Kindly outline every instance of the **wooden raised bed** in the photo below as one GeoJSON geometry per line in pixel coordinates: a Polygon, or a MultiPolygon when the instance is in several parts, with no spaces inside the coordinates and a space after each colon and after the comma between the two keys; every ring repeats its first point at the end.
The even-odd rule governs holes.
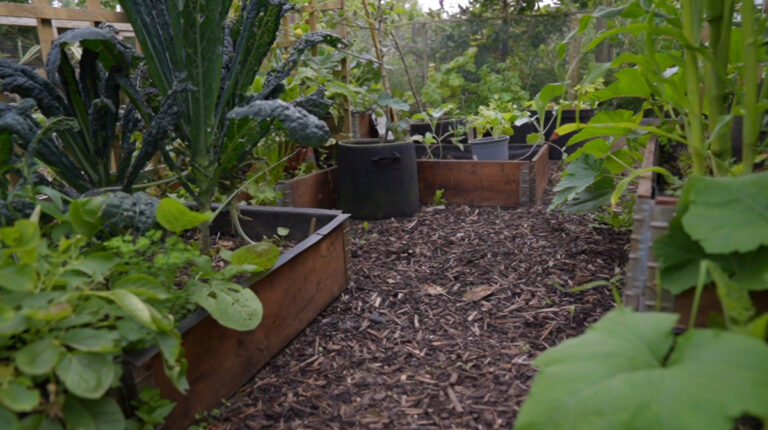
{"type": "Polygon", "coordinates": [[[278,206],[304,208],[319,208],[330,209],[338,207],[337,188],[338,184],[337,177],[337,167],[333,167],[322,170],[300,177],[278,183],[276,189],[282,195],[278,202],[278,206]]]}
{"type": "Polygon", "coordinates": [[[547,188],[549,163],[548,154],[548,146],[544,145],[532,155],[531,161],[491,161],[418,159],[419,189],[421,202],[426,205],[431,202],[437,190],[444,190],[443,197],[450,203],[477,206],[493,206],[512,207],[539,201],[547,188]]]}
{"type": "MultiPolygon", "coordinates": [[[[166,429],[186,429],[195,419],[195,414],[215,408],[224,399],[232,395],[337,297],[346,286],[348,279],[347,267],[348,263],[345,228],[348,216],[338,211],[287,208],[245,207],[241,213],[250,220],[243,224],[244,230],[252,237],[273,236],[278,226],[291,229],[287,239],[299,243],[281,256],[276,265],[265,276],[255,276],[241,283],[253,289],[263,303],[264,313],[261,324],[253,331],[239,332],[222,327],[202,309],[183,320],[179,325],[188,366],[189,391],[184,396],[176,390],[164,374],[162,357],[156,347],[129,356],[124,366],[123,399],[133,399],[144,386],[161,388],[162,396],[178,403],[166,421],[166,429]]],[[[228,216],[221,215],[213,224],[212,233],[232,234],[228,216]]]]}
{"type": "MultiPolygon", "coordinates": [[[[513,207],[539,201],[543,195],[548,184],[548,146],[544,145],[537,150],[532,151],[528,157],[528,161],[484,161],[462,160],[438,160],[424,159],[418,160],[419,191],[422,204],[429,204],[438,189],[444,189],[443,197],[451,204],[463,204],[477,206],[492,206],[513,207]]],[[[335,209],[337,202],[337,185],[336,168],[334,167],[278,184],[278,190],[283,194],[279,205],[297,207],[335,209]]]]}
{"type": "MultiPolygon", "coordinates": [[[[657,297],[658,288],[656,272],[658,265],[654,258],[652,249],[653,241],[668,232],[670,221],[675,217],[678,198],[657,195],[656,175],[649,172],[641,177],[638,184],[637,197],[634,208],[634,223],[631,237],[627,281],[623,296],[623,303],[640,311],[656,311],[657,301],[661,304],[661,310],[681,314],[678,325],[687,328],[694,297],[694,289],[690,289],[676,296],[666,290],[661,290],[661,297],[657,297]]],[[[707,287],[702,295],[695,325],[699,327],[707,327],[710,313],[722,313],[722,308],[714,288],[707,287]]],[[[657,145],[653,140],[646,147],[642,169],[659,165],[657,145]]],[[[768,291],[751,292],[752,299],[757,309],[768,310],[768,291]]]]}

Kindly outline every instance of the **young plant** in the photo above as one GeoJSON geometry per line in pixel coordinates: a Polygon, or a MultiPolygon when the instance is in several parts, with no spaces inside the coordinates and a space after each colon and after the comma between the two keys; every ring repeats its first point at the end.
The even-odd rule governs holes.
{"type": "Polygon", "coordinates": [[[423,142],[427,150],[427,158],[433,158],[434,154],[432,153],[433,145],[437,145],[440,152],[439,158],[442,156],[442,145],[449,142],[463,150],[465,146],[460,142],[465,135],[466,131],[463,126],[459,126],[458,120],[454,120],[451,126],[441,128],[438,124],[442,121],[447,121],[455,111],[455,106],[451,104],[446,104],[436,108],[428,108],[427,111],[416,114],[411,117],[411,121],[423,121],[427,123],[431,131],[426,132],[423,136],[416,135],[411,137],[415,140],[423,142]]]}
{"type": "MultiPolygon", "coordinates": [[[[189,167],[191,173],[180,182],[203,212],[210,209],[217,190],[235,196],[243,174],[238,165],[278,123],[293,141],[305,146],[320,146],[330,137],[327,125],[310,113],[318,103],[321,94],[287,103],[278,98],[285,88],[282,83],[299,63],[300,56],[311,47],[321,43],[340,45],[343,41],[330,34],[317,32],[308,34],[295,44],[284,62],[268,73],[259,94],[247,93],[277,37],[283,14],[290,9],[286,1],[242,0],[236,17],[229,19],[232,0],[212,1],[196,0],[181,2],[170,0],[121,0],[121,4],[130,20],[143,49],[150,76],[161,94],[172,96],[180,113],[180,121],[177,131],[182,143],[175,148],[176,160],[166,159],[172,169],[178,173],[182,164],[189,167]],[[173,94],[173,84],[179,77],[195,90],[182,94],[173,94]]],[[[201,247],[206,250],[209,246],[209,230],[206,223],[201,229],[201,247]]],[[[235,206],[230,206],[234,222],[238,218],[235,206]]]]}

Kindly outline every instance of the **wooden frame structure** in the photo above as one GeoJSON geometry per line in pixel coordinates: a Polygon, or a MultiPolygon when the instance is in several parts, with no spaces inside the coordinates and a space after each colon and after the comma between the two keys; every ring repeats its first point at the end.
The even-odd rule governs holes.
{"type": "MultiPolygon", "coordinates": [[[[78,28],[98,25],[104,21],[115,26],[124,37],[135,37],[127,16],[124,12],[109,11],[102,9],[100,0],[86,0],[86,9],[55,7],[51,6],[49,0],[32,0],[32,4],[0,3],[0,25],[27,26],[36,26],[43,60],[47,57],[53,41],[58,35],[58,28],[78,28]]],[[[307,15],[306,21],[312,31],[317,30],[318,18],[318,13],[333,11],[344,11],[344,0],[331,0],[320,3],[315,0],[311,0],[309,4],[303,7],[300,12],[302,16],[307,15]]],[[[348,135],[351,131],[352,117],[348,102],[345,108],[343,132],[348,135]]],[[[340,65],[340,76],[345,83],[349,83],[349,71],[347,59],[343,59],[340,65]]],[[[292,45],[291,35],[284,32],[278,42],[280,46],[286,47],[292,45]]],[[[339,36],[345,39],[348,35],[346,23],[342,22],[338,27],[339,36]]],[[[284,17],[283,22],[285,29],[290,22],[288,17],[284,17]]],[[[316,49],[311,52],[316,55],[316,49]]]]}

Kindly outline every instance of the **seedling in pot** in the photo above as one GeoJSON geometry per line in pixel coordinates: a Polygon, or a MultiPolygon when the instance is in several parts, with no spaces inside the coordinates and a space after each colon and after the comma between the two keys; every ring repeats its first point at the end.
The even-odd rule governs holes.
{"type": "Polygon", "coordinates": [[[439,130],[438,124],[451,116],[455,111],[455,106],[452,104],[445,104],[437,108],[429,108],[424,112],[416,114],[411,117],[411,121],[425,121],[429,126],[430,130],[423,135],[413,135],[412,139],[423,143],[427,150],[426,157],[431,159],[435,157],[432,151],[436,144],[441,152],[437,157],[442,159],[442,145],[449,142],[457,146],[460,150],[464,151],[464,145],[460,142],[466,135],[466,131],[465,127],[459,127],[457,123],[455,127],[450,127],[441,134],[437,131],[439,130]]]}

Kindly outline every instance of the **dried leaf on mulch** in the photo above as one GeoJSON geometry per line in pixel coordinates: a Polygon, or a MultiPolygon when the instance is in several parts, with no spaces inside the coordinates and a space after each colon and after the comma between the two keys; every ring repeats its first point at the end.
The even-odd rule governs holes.
{"type": "Polygon", "coordinates": [[[466,301],[473,302],[480,300],[492,294],[497,288],[492,286],[486,285],[480,285],[482,286],[475,287],[465,292],[462,298],[466,301]]]}
{"type": "Polygon", "coordinates": [[[531,362],[540,352],[580,333],[614,306],[610,291],[602,287],[573,294],[556,289],[554,283],[570,288],[593,280],[609,280],[623,271],[627,257],[628,234],[595,226],[594,218],[546,211],[546,202],[538,206],[507,209],[454,206],[449,204],[444,210],[420,211],[415,217],[364,223],[352,221],[350,234],[351,280],[345,292],[231,399],[221,409],[221,414],[210,422],[211,428],[226,430],[286,428],[317,429],[372,429],[511,428],[535,373],[531,362]],[[474,301],[462,300],[480,286],[492,286],[493,291],[474,301]]]}

